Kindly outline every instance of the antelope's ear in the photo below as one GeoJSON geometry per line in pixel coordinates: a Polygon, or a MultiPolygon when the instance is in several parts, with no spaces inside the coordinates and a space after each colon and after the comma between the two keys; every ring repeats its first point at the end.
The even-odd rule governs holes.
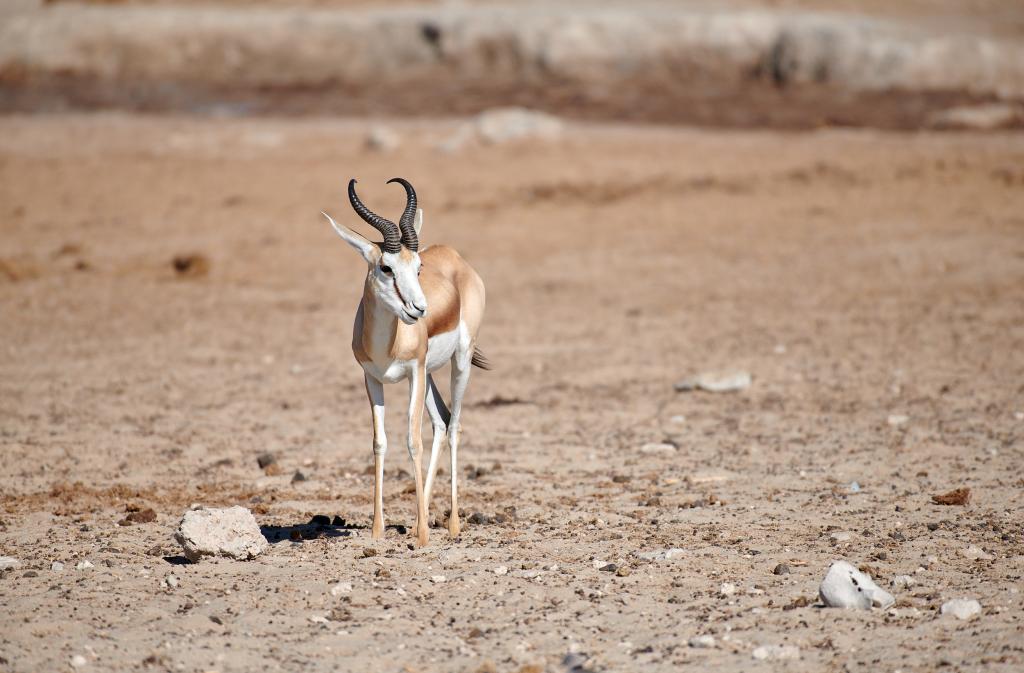
{"type": "Polygon", "coordinates": [[[419,234],[421,229],[423,225],[423,210],[418,207],[414,221],[414,229],[417,235],[419,234]]]}
{"type": "Polygon", "coordinates": [[[380,251],[377,245],[373,243],[355,231],[343,225],[339,225],[328,215],[324,212],[321,213],[326,217],[337,234],[358,252],[368,264],[375,264],[380,256],[380,251]]]}

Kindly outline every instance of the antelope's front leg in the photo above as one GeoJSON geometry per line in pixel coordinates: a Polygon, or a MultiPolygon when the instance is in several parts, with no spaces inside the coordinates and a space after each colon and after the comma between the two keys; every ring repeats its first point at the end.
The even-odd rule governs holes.
{"type": "Polygon", "coordinates": [[[410,380],[409,418],[408,439],[408,451],[413,464],[416,490],[416,507],[417,511],[416,524],[417,542],[420,547],[427,544],[429,535],[428,530],[427,497],[423,481],[422,458],[423,449],[422,444],[422,418],[424,406],[425,385],[426,381],[425,362],[419,361],[410,380]]]}
{"type": "Polygon", "coordinates": [[[379,381],[366,374],[364,378],[366,390],[371,407],[373,423],[373,448],[375,468],[374,499],[374,509],[372,531],[372,539],[380,539],[384,532],[383,505],[383,484],[384,462],[387,446],[384,422],[384,416],[385,410],[383,384],[379,381]]]}

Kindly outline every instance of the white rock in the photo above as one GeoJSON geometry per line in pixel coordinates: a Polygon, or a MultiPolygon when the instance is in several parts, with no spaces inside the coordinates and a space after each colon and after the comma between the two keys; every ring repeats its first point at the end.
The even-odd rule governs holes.
{"type": "Polygon", "coordinates": [[[229,508],[203,508],[186,511],[174,535],[175,540],[183,547],[184,555],[191,561],[196,562],[207,556],[225,556],[237,560],[246,560],[254,558],[265,551],[269,546],[251,512],[244,507],[237,506],[229,508]]]}
{"type": "Polygon", "coordinates": [[[951,615],[961,620],[967,620],[981,613],[982,607],[978,601],[973,599],[953,599],[944,603],[941,607],[941,614],[946,615],[951,615]]]}
{"type": "Polygon", "coordinates": [[[733,596],[736,592],[736,587],[734,584],[726,582],[721,584],[719,590],[720,596],[725,597],[733,596]]]}
{"type": "Polygon", "coordinates": [[[640,447],[640,452],[647,454],[667,454],[674,453],[677,451],[676,447],[671,444],[665,443],[646,443],[640,447]]]}
{"type": "Polygon", "coordinates": [[[447,577],[443,575],[435,575],[431,577],[431,581],[435,583],[444,583],[447,581],[447,577]]]}
{"type": "Polygon", "coordinates": [[[752,653],[753,658],[761,661],[770,660],[795,660],[800,659],[800,651],[798,647],[790,645],[763,645],[754,649],[752,653]]]}
{"type": "Polygon", "coordinates": [[[833,563],[819,588],[819,595],[823,603],[829,607],[868,609],[872,607],[887,609],[895,603],[894,597],[876,585],[872,579],[847,562],[839,560],[833,563]]]}
{"type": "Polygon", "coordinates": [[[831,539],[837,542],[847,542],[852,539],[852,533],[845,531],[838,531],[830,534],[831,539]]]}
{"type": "Polygon", "coordinates": [[[667,549],[644,552],[636,552],[635,555],[639,558],[646,560],[671,560],[675,558],[681,557],[686,554],[686,550],[679,548],[671,548],[667,549]]]}
{"type": "Polygon", "coordinates": [[[83,570],[90,569],[95,567],[93,563],[88,560],[84,560],[76,563],[76,570],[83,570]]]}
{"type": "Polygon", "coordinates": [[[896,575],[891,580],[891,586],[895,588],[906,589],[916,585],[917,581],[913,576],[907,575],[896,575]]]}
{"type": "Polygon", "coordinates": [[[936,128],[955,129],[990,130],[1010,127],[1024,121],[1024,110],[1021,106],[1004,103],[991,103],[982,105],[956,107],[941,111],[931,116],[928,121],[930,126],[936,128]]]}
{"type": "Polygon", "coordinates": [[[379,126],[375,126],[370,129],[366,138],[365,144],[368,150],[385,153],[395,151],[401,145],[401,140],[397,133],[387,127],[379,126]]]}
{"type": "Polygon", "coordinates": [[[749,372],[738,370],[736,371],[708,372],[702,373],[695,377],[684,379],[675,384],[674,389],[678,392],[700,389],[709,392],[732,392],[746,389],[752,384],[752,378],[749,372]]]}
{"type": "Polygon", "coordinates": [[[341,582],[331,587],[330,594],[335,597],[346,594],[351,593],[353,589],[353,585],[349,582],[341,582]]]}
{"type": "Polygon", "coordinates": [[[887,417],[887,424],[893,427],[897,427],[905,424],[909,421],[909,417],[907,415],[899,414],[892,414],[887,417]]]}
{"type": "Polygon", "coordinates": [[[80,668],[86,666],[88,662],[84,656],[80,655],[75,655],[70,658],[70,663],[73,668],[80,668]]]}
{"type": "Polygon", "coordinates": [[[53,561],[51,564],[51,570],[57,572],[63,571],[64,567],[64,563],[57,561],[53,561]]]}
{"type": "Polygon", "coordinates": [[[966,548],[960,550],[960,554],[966,558],[972,560],[993,560],[994,557],[978,547],[973,545],[971,545],[966,548]]]}
{"type": "Polygon", "coordinates": [[[716,644],[715,638],[713,636],[704,634],[692,637],[688,640],[689,647],[702,649],[707,648],[714,648],[716,644]]]}
{"type": "Polygon", "coordinates": [[[6,556],[0,556],[0,570],[6,570],[15,568],[20,565],[20,561],[12,557],[6,556]]]}
{"type": "Polygon", "coordinates": [[[508,574],[508,568],[505,566],[499,566],[493,569],[494,574],[500,576],[508,574]]]}
{"type": "Polygon", "coordinates": [[[475,121],[476,132],[484,143],[497,144],[528,139],[555,140],[560,137],[564,129],[564,123],[559,119],[549,114],[516,107],[510,107],[483,111],[475,121]]]}
{"type": "Polygon", "coordinates": [[[162,583],[165,587],[170,588],[177,588],[179,585],[179,581],[177,577],[173,574],[169,574],[163,578],[162,583]]]}

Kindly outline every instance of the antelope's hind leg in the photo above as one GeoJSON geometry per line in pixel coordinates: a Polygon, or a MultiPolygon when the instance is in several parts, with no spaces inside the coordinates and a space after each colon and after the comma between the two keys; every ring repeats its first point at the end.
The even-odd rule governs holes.
{"type": "Polygon", "coordinates": [[[448,424],[450,420],[450,413],[435,383],[431,374],[427,374],[427,385],[425,397],[425,404],[432,423],[432,447],[427,472],[425,488],[428,508],[432,500],[432,490],[436,476],[436,472],[440,456],[443,450],[443,443],[446,438],[448,424]]]}
{"type": "Polygon", "coordinates": [[[459,518],[457,484],[458,477],[457,456],[461,431],[460,422],[462,403],[469,380],[471,371],[471,361],[474,345],[470,343],[468,349],[461,349],[456,351],[451,360],[451,395],[452,399],[451,416],[448,426],[448,440],[450,452],[451,476],[451,515],[449,519],[449,532],[452,537],[457,537],[461,530],[459,518]]]}
{"type": "Polygon", "coordinates": [[[383,484],[384,460],[387,449],[387,441],[385,433],[384,420],[385,409],[383,384],[367,374],[364,378],[366,390],[371,407],[373,426],[373,446],[375,474],[374,491],[374,508],[372,530],[372,539],[380,539],[384,532],[383,505],[383,484]]]}

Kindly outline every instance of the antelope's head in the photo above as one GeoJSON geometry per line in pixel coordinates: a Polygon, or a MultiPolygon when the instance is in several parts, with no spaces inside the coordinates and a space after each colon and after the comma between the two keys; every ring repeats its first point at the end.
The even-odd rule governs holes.
{"type": "Polygon", "coordinates": [[[427,302],[418,278],[421,266],[418,250],[418,234],[423,222],[422,210],[417,209],[417,197],[412,185],[402,178],[392,178],[388,183],[397,182],[406,189],[407,203],[398,225],[370,211],[361,201],[355,191],[356,179],[350,180],[348,187],[349,200],[356,213],[384,236],[384,242],[374,243],[348,227],[340,225],[323,212],[338,235],[362,255],[368,266],[367,284],[377,300],[404,323],[411,325],[424,316],[427,310],[427,302]]]}

